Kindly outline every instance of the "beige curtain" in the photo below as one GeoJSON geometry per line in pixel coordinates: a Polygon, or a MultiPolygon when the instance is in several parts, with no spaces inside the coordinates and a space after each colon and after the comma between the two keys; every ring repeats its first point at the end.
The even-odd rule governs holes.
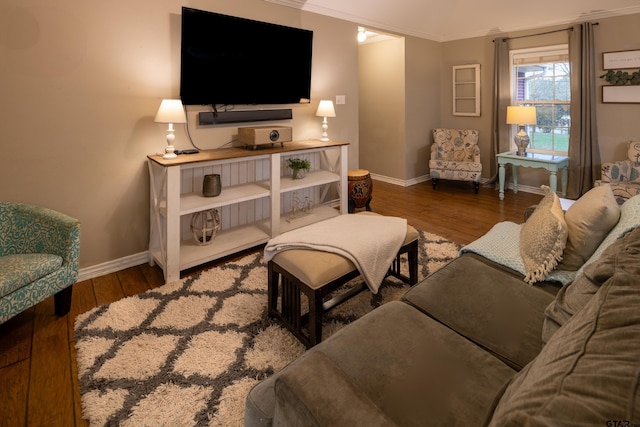
{"type": "Polygon", "coordinates": [[[492,161],[490,170],[491,178],[486,185],[496,185],[498,178],[498,165],[496,155],[502,152],[508,151],[510,147],[509,140],[509,129],[506,123],[506,110],[511,101],[510,86],[509,42],[507,38],[496,38],[494,41],[494,72],[493,91],[492,114],[493,119],[492,124],[492,132],[491,157],[492,161]]]}
{"type": "Polygon", "coordinates": [[[597,136],[596,109],[597,102],[593,26],[592,22],[574,25],[569,37],[569,53],[571,68],[571,129],[569,145],[569,172],[567,198],[576,199],[593,187],[594,181],[599,178],[600,170],[600,156],[597,136]]]}

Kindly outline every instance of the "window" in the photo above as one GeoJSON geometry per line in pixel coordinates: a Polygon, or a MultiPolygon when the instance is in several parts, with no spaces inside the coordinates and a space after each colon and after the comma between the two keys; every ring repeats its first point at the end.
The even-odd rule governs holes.
{"type": "Polygon", "coordinates": [[[510,61],[512,69],[512,105],[522,105],[535,106],[537,114],[537,125],[526,126],[526,131],[530,138],[530,144],[526,151],[533,152],[567,155],[568,150],[570,127],[570,69],[567,44],[533,49],[514,50],[510,52],[510,61]]]}

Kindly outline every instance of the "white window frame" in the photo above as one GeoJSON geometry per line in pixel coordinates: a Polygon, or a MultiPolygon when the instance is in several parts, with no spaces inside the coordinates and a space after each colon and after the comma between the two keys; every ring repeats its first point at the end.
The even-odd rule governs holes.
{"type": "MultiPolygon", "coordinates": [[[[516,85],[517,81],[515,60],[521,59],[541,57],[540,63],[555,62],[552,58],[560,56],[566,57],[568,63],[568,44],[560,44],[558,45],[543,46],[532,48],[510,50],[509,57],[510,71],[511,105],[535,105],[531,103],[517,100],[516,85]]],[[[535,152],[560,155],[568,155],[567,151],[556,150],[555,143],[553,150],[547,150],[539,149],[534,146],[527,148],[527,152],[535,152]]],[[[517,126],[512,126],[510,130],[510,138],[512,150],[516,149],[513,139],[517,130],[517,126]]],[[[533,134],[534,130],[534,126],[526,126],[526,132],[534,142],[533,134]]],[[[548,102],[543,101],[541,102],[536,102],[537,105],[543,104],[552,105],[563,103],[567,103],[566,101],[548,102]]],[[[569,138],[570,130],[570,123],[569,123],[567,136],[569,138]]]]}

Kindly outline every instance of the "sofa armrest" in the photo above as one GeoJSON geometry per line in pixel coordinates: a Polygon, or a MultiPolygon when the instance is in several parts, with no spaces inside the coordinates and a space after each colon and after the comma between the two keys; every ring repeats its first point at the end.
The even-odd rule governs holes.
{"type": "Polygon", "coordinates": [[[321,352],[316,351],[298,364],[295,370],[284,372],[277,380],[275,385],[276,403],[274,418],[274,425],[308,426],[337,425],[396,426],[375,404],[356,387],[343,371],[321,352]]]}

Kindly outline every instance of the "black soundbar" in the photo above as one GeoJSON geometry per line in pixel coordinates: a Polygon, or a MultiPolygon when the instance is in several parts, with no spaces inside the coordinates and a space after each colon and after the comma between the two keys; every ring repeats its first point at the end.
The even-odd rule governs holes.
{"type": "Polygon", "coordinates": [[[199,125],[209,125],[229,123],[251,122],[258,121],[281,120],[292,119],[292,109],[275,109],[271,110],[252,110],[236,111],[214,112],[199,112],[199,125]]]}

